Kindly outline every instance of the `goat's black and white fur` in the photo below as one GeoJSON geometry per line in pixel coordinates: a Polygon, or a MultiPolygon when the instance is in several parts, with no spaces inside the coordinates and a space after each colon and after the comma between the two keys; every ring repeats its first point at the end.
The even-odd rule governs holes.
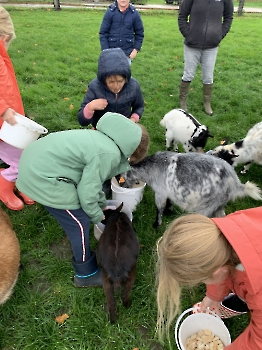
{"type": "Polygon", "coordinates": [[[239,164],[245,164],[243,169],[241,171],[242,174],[245,174],[249,169],[252,163],[262,165],[262,122],[259,122],[250,129],[247,134],[245,138],[232,144],[220,146],[216,147],[212,152],[212,154],[227,161],[231,166],[235,167],[239,164]]]}
{"type": "Polygon", "coordinates": [[[209,131],[207,126],[202,125],[198,122],[194,116],[181,109],[173,109],[165,115],[161,121],[160,120],[160,125],[166,128],[166,147],[169,152],[171,149],[171,143],[173,143],[174,151],[178,152],[178,143],[181,143],[183,147],[185,152],[199,152],[203,151],[209,137],[213,137],[209,131]]]}
{"type": "Polygon", "coordinates": [[[249,196],[257,200],[262,200],[260,189],[254,184],[250,182],[243,184],[240,181],[234,170],[228,163],[221,159],[209,155],[194,153],[159,152],[147,157],[141,162],[136,165],[132,166],[131,170],[121,175],[125,178],[125,187],[131,187],[136,181],[141,180],[145,182],[152,188],[155,193],[155,202],[157,209],[157,215],[154,227],[160,226],[162,222],[162,215],[168,199],[183,210],[190,212],[195,212],[209,217],[214,216],[225,216],[224,208],[228,202],[240,197],[249,196]]]}

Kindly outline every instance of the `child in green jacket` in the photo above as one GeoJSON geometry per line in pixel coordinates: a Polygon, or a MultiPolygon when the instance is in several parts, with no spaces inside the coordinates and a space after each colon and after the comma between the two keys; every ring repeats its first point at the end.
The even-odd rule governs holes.
{"type": "Polygon", "coordinates": [[[74,281],[76,286],[83,287],[102,285],[102,275],[97,266],[95,253],[89,250],[89,232],[90,222],[96,224],[104,218],[103,210],[107,204],[104,192],[102,190],[102,184],[107,180],[130,169],[128,158],[135,163],[141,160],[147,155],[149,144],[149,136],[146,129],[117,113],[107,113],[98,121],[97,130],[86,129],[76,130],[70,130],[52,133],[30,144],[24,151],[20,160],[17,184],[18,189],[43,205],[56,219],[62,227],[70,240],[73,252],[73,265],[75,269],[74,281]]]}

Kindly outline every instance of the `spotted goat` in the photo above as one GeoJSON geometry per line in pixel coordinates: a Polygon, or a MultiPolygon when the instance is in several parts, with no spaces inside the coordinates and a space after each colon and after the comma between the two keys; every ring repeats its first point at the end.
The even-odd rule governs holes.
{"type": "Polygon", "coordinates": [[[247,173],[252,163],[262,165],[262,122],[259,122],[252,127],[248,132],[245,138],[232,144],[219,146],[214,149],[211,154],[215,156],[223,159],[227,162],[234,167],[240,164],[245,164],[241,172],[243,174],[247,173]]]}
{"type": "Polygon", "coordinates": [[[178,153],[165,151],[167,152],[159,152],[147,157],[138,164],[131,166],[131,170],[121,175],[125,180],[125,187],[131,187],[140,180],[145,182],[151,187],[155,194],[155,202],[157,210],[157,215],[153,227],[158,228],[162,223],[162,216],[165,209],[170,209],[170,203],[175,204],[183,210],[190,213],[195,212],[210,217],[215,216],[220,217],[225,216],[224,209],[228,202],[242,197],[249,196],[257,200],[262,200],[260,189],[254,184],[250,182],[242,184],[234,170],[228,163],[221,159],[208,155],[197,153],[178,153]]]}
{"type": "Polygon", "coordinates": [[[166,147],[168,151],[171,151],[171,143],[173,143],[174,151],[177,152],[179,142],[183,147],[185,152],[202,152],[207,143],[208,137],[213,137],[209,131],[208,127],[199,123],[194,116],[181,109],[173,109],[166,114],[160,122],[160,125],[166,128],[166,147]]]}

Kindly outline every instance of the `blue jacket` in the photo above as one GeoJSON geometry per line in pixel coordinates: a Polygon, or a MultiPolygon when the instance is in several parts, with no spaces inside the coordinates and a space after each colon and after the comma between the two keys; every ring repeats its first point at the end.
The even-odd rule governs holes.
{"type": "Polygon", "coordinates": [[[232,23],[234,9],[232,0],[184,0],[181,5],[178,18],[178,23],[180,31],[185,39],[183,43],[189,47],[199,49],[209,49],[217,47],[221,41],[229,31],[232,23]]]}
{"type": "Polygon", "coordinates": [[[114,112],[119,113],[130,119],[132,113],[137,113],[141,119],[144,108],[144,101],[140,86],[136,79],[131,77],[131,72],[129,63],[125,55],[121,49],[117,48],[102,51],[99,58],[98,67],[97,78],[93,79],[90,83],[83,101],[78,112],[78,120],[81,126],[86,126],[90,124],[95,128],[99,119],[107,112],[114,112]],[[117,95],[108,89],[105,83],[105,78],[111,75],[122,75],[126,77],[126,82],[121,91],[117,95]],[[91,119],[87,119],[84,117],[83,110],[87,104],[93,100],[99,98],[103,98],[107,100],[108,104],[104,110],[96,110],[91,119]]]}
{"type": "Polygon", "coordinates": [[[128,57],[135,48],[138,52],[141,48],[144,36],[144,29],[142,21],[140,16],[138,12],[134,6],[130,4],[125,12],[120,12],[118,6],[117,1],[110,5],[105,14],[101,25],[99,34],[100,38],[101,49],[115,48],[120,47],[128,57]]]}

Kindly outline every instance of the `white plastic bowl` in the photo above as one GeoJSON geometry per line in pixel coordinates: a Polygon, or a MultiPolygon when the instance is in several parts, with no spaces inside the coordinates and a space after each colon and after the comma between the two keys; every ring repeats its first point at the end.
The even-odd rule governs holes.
{"type": "Polygon", "coordinates": [[[46,128],[30,119],[20,114],[16,113],[15,116],[17,123],[13,125],[11,125],[5,121],[4,121],[2,126],[0,130],[0,139],[13,146],[21,149],[25,149],[30,143],[38,139],[40,135],[48,133],[48,131],[46,128]]]}

